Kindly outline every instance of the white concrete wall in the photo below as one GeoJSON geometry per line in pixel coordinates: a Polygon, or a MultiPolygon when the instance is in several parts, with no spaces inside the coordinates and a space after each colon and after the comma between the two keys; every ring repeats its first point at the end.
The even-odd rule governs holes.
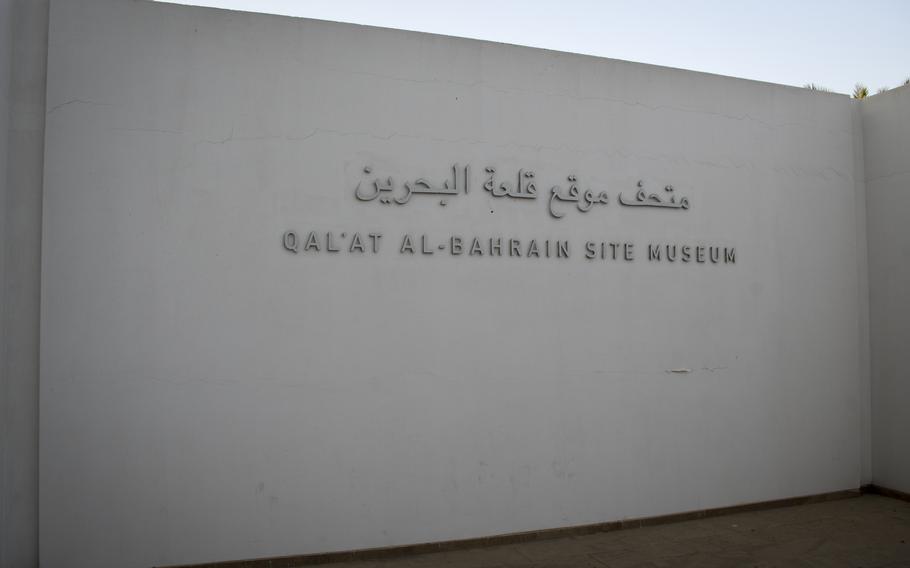
{"type": "Polygon", "coordinates": [[[45,79],[48,0],[0,0],[0,568],[25,568],[38,565],[38,333],[40,298],[40,244],[41,228],[45,79]]]}
{"type": "Polygon", "coordinates": [[[865,153],[865,172],[868,206],[868,229],[872,355],[873,483],[910,493],[910,375],[906,361],[907,349],[910,339],[910,220],[910,88],[902,87],[867,99],[862,103],[863,137],[865,153]]]}
{"type": "MultiPolygon", "coordinates": [[[[9,539],[5,528],[12,514],[9,510],[14,491],[7,483],[7,471],[11,460],[7,457],[10,452],[9,446],[11,442],[5,419],[9,396],[7,374],[5,368],[6,336],[6,305],[5,292],[6,272],[5,268],[6,248],[0,244],[0,409],[4,410],[0,416],[0,481],[0,528],[0,548],[0,567],[10,568],[11,564],[4,559],[9,539]]],[[[0,202],[3,206],[0,210],[0,234],[5,244],[7,235],[6,228],[7,178],[6,174],[9,116],[9,88],[11,76],[12,50],[12,0],[0,0],[0,79],[0,202]]]]}
{"type": "Polygon", "coordinates": [[[865,204],[858,113],[847,97],[664,68],[467,40],[339,24],[139,2],[71,0],[52,3],[45,182],[41,375],[41,550],[43,566],[141,566],[304,553],[460,538],[636,517],[853,488],[863,481],[868,394],[865,204]],[[542,193],[569,173],[611,194],[610,205],[554,221],[544,203],[496,200],[480,188],[483,166],[536,169],[542,193]],[[398,254],[404,232],[438,239],[452,234],[571,240],[570,260],[398,254]],[[416,199],[404,207],[357,202],[352,192],[364,164],[399,179],[440,178],[455,161],[475,167],[473,191],[440,207],[436,199],[416,199]],[[380,255],[290,254],[279,245],[287,229],[384,233],[380,255]],[[735,265],[648,263],[645,244],[655,241],[735,245],[735,265]],[[616,193],[634,191],[637,179],[674,186],[693,203],[688,212],[619,207],[616,193]],[[635,242],[636,262],[585,261],[581,245],[586,239],[635,242]]]}

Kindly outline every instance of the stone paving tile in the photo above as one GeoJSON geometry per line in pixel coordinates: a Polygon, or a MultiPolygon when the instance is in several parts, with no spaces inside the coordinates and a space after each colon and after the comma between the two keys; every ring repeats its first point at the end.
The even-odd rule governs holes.
{"type": "Polygon", "coordinates": [[[857,498],[807,505],[709,518],[650,527],[498,546],[403,557],[385,560],[330,564],[337,568],[709,568],[910,568],[910,503],[879,496],[866,495],[857,498]]]}

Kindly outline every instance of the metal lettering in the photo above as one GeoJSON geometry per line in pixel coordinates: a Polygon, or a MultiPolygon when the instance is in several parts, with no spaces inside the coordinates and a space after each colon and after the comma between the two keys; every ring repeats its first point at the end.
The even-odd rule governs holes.
{"type": "Polygon", "coordinates": [[[292,231],[286,231],[283,236],[283,245],[285,249],[296,254],[299,252],[299,240],[296,232],[292,231]]]}

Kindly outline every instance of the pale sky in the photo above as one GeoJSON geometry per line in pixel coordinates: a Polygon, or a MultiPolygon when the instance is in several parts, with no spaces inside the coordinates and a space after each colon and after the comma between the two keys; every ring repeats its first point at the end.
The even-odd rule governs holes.
{"type": "Polygon", "coordinates": [[[467,37],[668,66],[798,86],[812,82],[842,93],[851,93],[856,82],[863,82],[873,93],[881,87],[896,87],[910,76],[910,0],[804,0],[627,0],[548,0],[463,0],[444,2],[429,0],[168,0],[182,3],[262,12],[467,37]]]}

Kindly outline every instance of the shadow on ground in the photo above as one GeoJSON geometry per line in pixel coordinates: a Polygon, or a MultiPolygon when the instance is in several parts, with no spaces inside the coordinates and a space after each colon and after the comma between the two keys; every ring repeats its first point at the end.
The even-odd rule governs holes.
{"type": "Polygon", "coordinates": [[[766,568],[910,568],[910,503],[882,496],[864,495],[856,498],[696,520],[659,526],[533,542],[410,556],[393,559],[330,564],[336,568],[503,568],[507,567],[640,568],[717,568],[721,567],[766,568]]]}

